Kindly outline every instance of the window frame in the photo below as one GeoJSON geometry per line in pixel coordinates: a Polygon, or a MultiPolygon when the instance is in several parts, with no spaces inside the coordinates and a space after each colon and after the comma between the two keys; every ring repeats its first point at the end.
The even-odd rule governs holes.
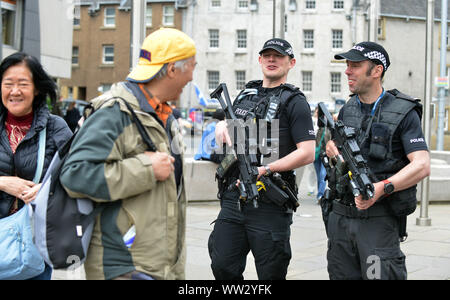
{"type": "Polygon", "coordinates": [[[210,49],[219,49],[220,45],[220,33],[219,29],[208,29],[209,48],[210,49]],[[217,36],[213,36],[216,32],[217,36]],[[214,46],[215,42],[217,45],[218,46],[214,46]]]}
{"type": "Polygon", "coordinates": [[[314,49],[314,29],[304,29],[303,32],[303,49],[309,51],[313,51],[314,49]],[[312,43],[312,47],[306,47],[307,45],[307,43],[312,43]],[[310,33],[312,34],[310,38],[309,36],[308,38],[307,33],[309,34],[310,33]]]}
{"type": "Polygon", "coordinates": [[[147,3],[146,7],[145,16],[145,26],[148,27],[152,27],[153,17],[153,9],[152,4],[148,3],[147,3]],[[149,13],[150,10],[150,15],[149,13]]]}
{"type": "Polygon", "coordinates": [[[79,46],[72,46],[72,66],[79,66],[79,46]],[[74,62],[74,59],[76,59],[76,62],[74,62]],[[76,52],[75,50],[76,48],[76,52]]]}
{"type": "Polygon", "coordinates": [[[248,44],[248,39],[247,30],[245,29],[237,29],[236,32],[236,48],[239,50],[247,50],[248,44]],[[245,38],[239,35],[243,33],[245,33],[245,38]]]}
{"type": "Polygon", "coordinates": [[[175,26],[175,9],[174,5],[163,5],[162,10],[162,22],[163,26],[175,26]],[[166,10],[166,9],[171,8],[172,11],[169,14],[166,10]],[[167,21],[167,18],[172,18],[172,19],[171,23],[167,21]]]}
{"type": "Polygon", "coordinates": [[[338,94],[342,92],[342,73],[340,72],[330,72],[330,93],[333,94],[338,94]],[[333,80],[334,79],[338,79],[335,77],[338,77],[339,81],[333,80]]]}
{"type": "MultiPolygon", "coordinates": [[[[11,23],[10,34],[10,41],[4,41],[2,33],[2,43],[3,47],[9,47],[15,49],[19,49],[22,37],[22,30],[23,8],[23,0],[18,0],[13,4],[1,1],[0,6],[3,18],[3,10],[6,10],[12,12],[13,19],[11,23]]],[[[2,19],[2,26],[5,26],[5,21],[4,23],[2,19]]],[[[3,27],[2,30],[3,32],[3,27]]]]}
{"type": "Polygon", "coordinates": [[[111,28],[116,27],[116,7],[108,6],[107,5],[104,9],[104,19],[103,26],[106,27],[111,28]],[[108,14],[108,11],[112,11],[110,10],[114,10],[114,15],[112,15],[108,14]],[[108,20],[113,20],[113,24],[108,24],[108,20]]]}
{"type": "Polygon", "coordinates": [[[305,0],[305,10],[311,11],[312,10],[316,10],[317,4],[315,0],[305,0]]]}
{"type": "Polygon", "coordinates": [[[241,90],[245,89],[246,79],[246,71],[244,70],[235,70],[235,77],[236,83],[235,81],[237,91],[241,91],[241,90]]]}
{"type": "Polygon", "coordinates": [[[331,32],[332,38],[331,45],[332,50],[342,50],[343,48],[343,44],[344,34],[342,29],[332,29],[332,34],[331,32]],[[340,37],[336,37],[336,34],[340,33],[340,37]],[[339,47],[335,47],[335,43],[337,46],[341,46],[339,47]]]}
{"type": "Polygon", "coordinates": [[[343,11],[345,8],[345,1],[343,0],[333,0],[333,10],[336,11],[343,11]],[[336,7],[337,4],[342,4],[342,7],[336,7]]]}
{"type": "Polygon", "coordinates": [[[313,90],[313,73],[314,72],[305,70],[306,71],[302,71],[302,91],[305,92],[312,92],[313,90]]]}
{"type": "Polygon", "coordinates": [[[207,70],[207,80],[208,90],[212,91],[215,90],[220,83],[220,71],[216,70],[207,70]],[[214,77],[217,76],[217,79],[212,77],[214,77]]]}
{"type": "Polygon", "coordinates": [[[102,64],[105,65],[113,65],[115,62],[115,48],[113,44],[106,44],[102,45],[102,64]],[[106,53],[106,49],[108,48],[112,48],[113,51],[112,56],[112,61],[107,61],[106,59],[107,57],[111,57],[111,55],[106,53]]]}

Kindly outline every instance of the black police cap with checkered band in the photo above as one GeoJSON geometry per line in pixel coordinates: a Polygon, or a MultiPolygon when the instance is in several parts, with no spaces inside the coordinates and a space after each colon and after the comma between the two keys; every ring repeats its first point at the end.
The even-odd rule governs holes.
{"type": "Polygon", "coordinates": [[[372,42],[361,42],[356,45],[350,50],[347,52],[335,55],[334,58],[339,60],[340,59],[346,59],[350,61],[357,61],[370,60],[379,65],[383,65],[385,72],[390,65],[390,61],[389,56],[385,49],[380,45],[376,43],[372,42]]]}

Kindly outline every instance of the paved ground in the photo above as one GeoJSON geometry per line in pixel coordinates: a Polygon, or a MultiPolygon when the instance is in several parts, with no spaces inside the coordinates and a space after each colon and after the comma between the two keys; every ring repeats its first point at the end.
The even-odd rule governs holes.
{"type": "MultiPolygon", "coordinates": [[[[408,274],[408,279],[450,279],[450,205],[440,205],[434,204],[429,207],[429,215],[432,220],[432,226],[427,227],[417,226],[415,223],[420,214],[418,210],[408,218],[408,229],[409,237],[401,246],[402,250],[406,255],[406,259],[408,274]]],[[[326,255],[327,241],[319,206],[310,198],[304,199],[300,209],[294,216],[291,239],[292,259],[288,270],[287,279],[328,279],[326,255]]],[[[206,242],[213,225],[209,225],[215,218],[219,210],[218,203],[191,203],[188,209],[188,219],[189,225],[187,233],[188,252],[187,279],[213,279],[209,265],[210,263],[206,242]]],[[[246,271],[244,275],[246,279],[257,279],[252,254],[248,257],[246,271]]]]}
{"type": "MultiPolygon", "coordinates": [[[[450,279],[450,204],[431,204],[429,208],[429,216],[432,222],[431,226],[416,226],[416,220],[420,215],[420,207],[417,208],[416,212],[408,217],[408,229],[409,237],[401,246],[402,250],[406,255],[406,261],[408,273],[408,279],[416,280],[439,279],[450,279]]],[[[320,206],[316,205],[313,196],[308,196],[306,192],[299,195],[302,200],[299,210],[294,214],[291,239],[292,259],[288,270],[287,279],[291,280],[306,279],[315,279],[324,280],[328,279],[326,256],[327,240],[321,216],[320,206]]],[[[196,280],[207,279],[214,279],[210,267],[210,259],[208,254],[207,243],[209,235],[213,227],[210,223],[215,220],[219,211],[219,202],[192,202],[188,205],[187,218],[187,254],[186,279],[196,280]]],[[[72,271],[54,271],[53,279],[85,279],[82,267],[72,271]]],[[[245,279],[257,279],[252,255],[249,254],[245,274],[245,279]]],[[[306,190],[302,183],[301,190],[306,190]]]]}

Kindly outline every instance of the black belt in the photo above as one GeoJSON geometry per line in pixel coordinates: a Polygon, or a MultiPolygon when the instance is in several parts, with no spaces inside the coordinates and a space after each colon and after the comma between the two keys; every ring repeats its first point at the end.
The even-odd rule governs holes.
{"type": "Polygon", "coordinates": [[[356,206],[351,206],[342,204],[336,201],[333,201],[333,212],[340,215],[346,216],[352,218],[363,218],[376,217],[387,216],[392,215],[388,209],[382,204],[376,204],[365,210],[358,210],[356,206]]]}

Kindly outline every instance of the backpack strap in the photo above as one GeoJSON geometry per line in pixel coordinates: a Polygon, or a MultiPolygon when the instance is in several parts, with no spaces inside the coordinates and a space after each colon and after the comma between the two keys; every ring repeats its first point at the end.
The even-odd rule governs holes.
{"type": "Polygon", "coordinates": [[[158,151],[155,145],[149,136],[147,132],[142,124],[138,118],[132,107],[130,105],[126,100],[120,97],[114,97],[123,101],[132,116],[132,120],[136,125],[138,130],[144,141],[147,145],[149,150],[154,152],[158,151]]]}
{"type": "Polygon", "coordinates": [[[38,151],[37,166],[35,174],[33,181],[35,183],[39,183],[42,174],[44,163],[45,158],[46,140],[46,127],[45,127],[40,131],[39,136],[39,146],[38,151]]]}

